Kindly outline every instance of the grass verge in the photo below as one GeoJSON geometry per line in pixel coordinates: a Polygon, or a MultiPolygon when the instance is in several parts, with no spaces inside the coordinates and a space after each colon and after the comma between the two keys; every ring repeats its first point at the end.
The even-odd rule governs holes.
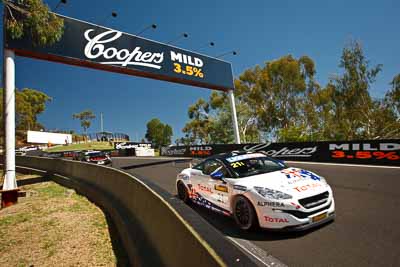
{"type": "MultiPolygon", "coordinates": [[[[0,266],[117,266],[117,259],[114,252],[106,218],[102,211],[84,197],[79,195],[73,190],[65,188],[53,182],[44,182],[36,184],[27,185],[20,188],[25,191],[27,196],[19,199],[19,204],[0,210],[0,266]]],[[[19,179],[28,179],[38,177],[37,176],[18,176],[19,179]]]]}
{"type": "Polygon", "coordinates": [[[112,145],[108,142],[89,142],[91,143],[74,144],[66,145],[62,145],[48,148],[46,151],[49,152],[61,152],[65,151],[84,150],[107,150],[114,149],[113,145],[112,145]]]}

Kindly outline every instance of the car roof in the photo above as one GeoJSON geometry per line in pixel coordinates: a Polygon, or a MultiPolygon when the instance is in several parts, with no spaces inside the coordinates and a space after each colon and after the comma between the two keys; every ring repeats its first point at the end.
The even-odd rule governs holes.
{"type": "Polygon", "coordinates": [[[261,152],[249,151],[239,150],[235,150],[237,151],[233,151],[224,153],[217,154],[209,157],[204,160],[208,160],[213,159],[225,160],[230,157],[241,155],[250,154],[260,153],[264,154],[261,152]]]}

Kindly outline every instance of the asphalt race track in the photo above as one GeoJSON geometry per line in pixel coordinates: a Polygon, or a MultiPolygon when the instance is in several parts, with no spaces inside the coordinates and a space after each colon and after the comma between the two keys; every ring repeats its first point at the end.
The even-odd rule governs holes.
{"type": "MultiPolygon", "coordinates": [[[[336,218],[334,222],[306,232],[298,233],[279,233],[263,230],[253,233],[243,232],[237,229],[232,219],[211,212],[201,207],[192,207],[210,223],[228,237],[242,244],[250,244],[257,247],[266,255],[272,255],[283,263],[292,266],[400,266],[400,168],[357,167],[353,166],[327,165],[299,163],[289,163],[290,166],[299,167],[313,171],[325,177],[333,188],[336,205],[336,218]]],[[[159,159],[115,158],[112,167],[121,168],[139,178],[152,182],[161,187],[173,195],[176,195],[175,184],[176,174],[182,169],[188,167],[188,163],[180,161],[176,163],[170,158],[159,159]]]]}

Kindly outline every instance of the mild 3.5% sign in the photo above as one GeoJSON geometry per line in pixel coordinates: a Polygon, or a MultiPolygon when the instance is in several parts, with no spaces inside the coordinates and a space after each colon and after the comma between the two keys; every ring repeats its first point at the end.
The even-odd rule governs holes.
{"type": "Polygon", "coordinates": [[[199,77],[200,78],[204,78],[204,73],[203,73],[201,68],[204,64],[202,60],[200,58],[194,57],[180,53],[177,53],[173,51],[171,51],[171,61],[176,61],[173,63],[174,67],[174,72],[177,73],[189,76],[199,77]]]}
{"type": "Polygon", "coordinates": [[[178,63],[174,63],[174,72],[183,74],[185,75],[198,77],[203,78],[204,76],[201,69],[194,67],[186,65],[185,68],[182,68],[182,65],[178,63]]]}

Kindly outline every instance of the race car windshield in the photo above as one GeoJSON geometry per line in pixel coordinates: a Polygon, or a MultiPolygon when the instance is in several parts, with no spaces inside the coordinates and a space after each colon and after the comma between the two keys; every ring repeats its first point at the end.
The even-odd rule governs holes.
{"type": "Polygon", "coordinates": [[[246,177],[259,174],[272,172],[284,169],[286,167],[266,157],[257,157],[255,158],[245,158],[238,161],[228,162],[228,164],[232,172],[239,178],[246,177]]]}

